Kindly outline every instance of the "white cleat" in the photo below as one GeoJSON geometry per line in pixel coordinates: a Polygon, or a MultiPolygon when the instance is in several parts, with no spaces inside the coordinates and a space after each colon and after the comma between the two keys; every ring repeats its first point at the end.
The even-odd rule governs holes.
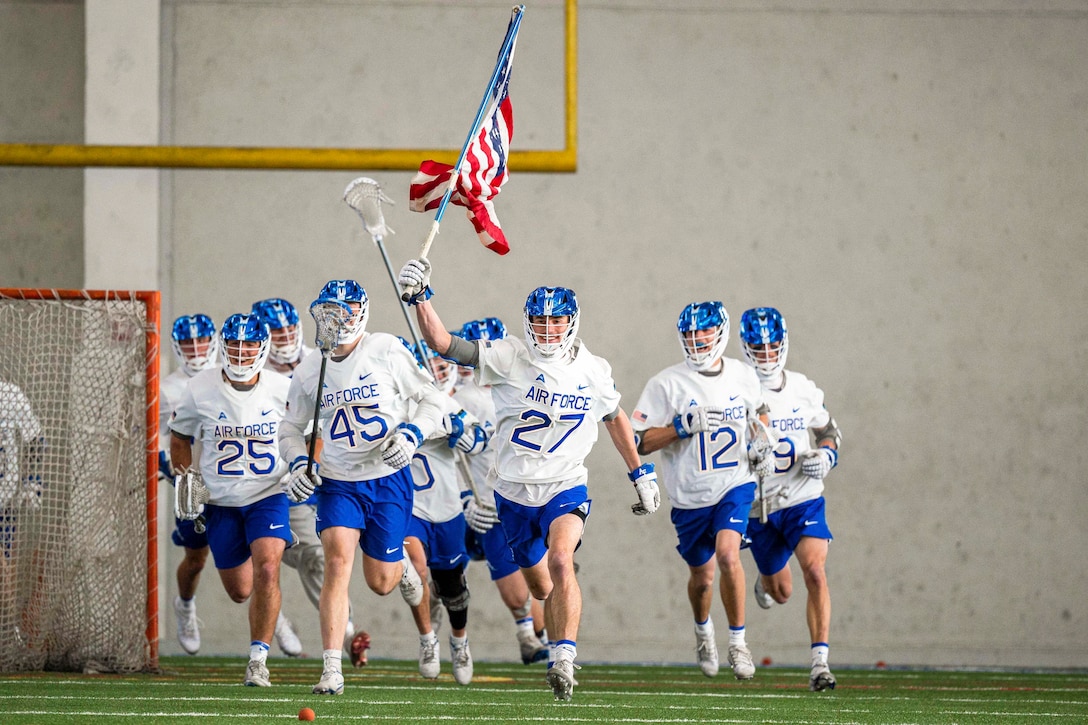
{"type": "Polygon", "coordinates": [[[282,612],[278,616],[274,631],[274,635],[278,645],[283,653],[290,657],[299,657],[302,653],[302,644],[290,620],[285,617],[282,612]]]}
{"type": "Polygon", "coordinates": [[[568,701],[572,699],[573,689],[578,683],[574,675],[574,671],[581,668],[570,660],[558,660],[547,671],[547,680],[553,691],[555,700],[568,701]]]}
{"type": "Polygon", "coordinates": [[[776,603],[772,596],[764,589],[761,576],[757,576],[754,589],[756,603],[763,609],[770,609],[776,603]]]}
{"type": "Polygon", "coordinates": [[[835,689],[836,685],[836,681],[834,676],[826,663],[820,663],[812,666],[810,674],[809,689],[816,692],[835,689]]]}
{"type": "Polygon", "coordinates": [[[748,680],[753,678],[755,673],[755,666],[750,651],[746,645],[730,645],[728,649],[729,658],[736,680],[748,680]]]}
{"type": "Polygon", "coordinates": [[[426,642],[421,641],[419,653],[419,671],[421,676],[427,679],[435,679],[439,676],[440,670],[440,645],[436,635],[433,640],[426,642]]]}
{"type": "Polygon", "coordinates": [[[548,647],[531,631],[519,631],[517,634],[521,659],[524,665],[529,665],[538,662],[547,660],[548,654],[548,647]]]}
{"type": "Polygon", "coordinates": [[[421,603],[424,591],[422,580],[409,559],[406,552],[403,561],[403,569],[402,578],[399,585],[401,595],[408,604],[413,607],[417,606],[421,603]]]}
{"type": "Polygon", "coordinates": [[[174,605],[177,621],[177,635],[179,643],[186,652],[191,655],[196,655],[200,649],[201,641],[195,605],[185,608],[180,597],[175,597],[174,605]]]}
{"type": "Polygon", "coordinates": [[[716,676],[719,670],[719,656],[713,632],[709,632],[707,636],[700,636],[697,631],[697,645],[696,649],[697,661],[702,672],[707,677],[712,677],[716,676]]]}
{"type": "Polygon", "coordinates": [[[266,663],[254,660],[250,660],[247,667],[246,674],[243,684],[246,686],[261,687],[267,687],[271,686],[270,677],[266,663]]]}
{"type": "Polygon", "coordinates": [[[324,669],[320,680],[314,687],[311,693],[321,695],[342,695],[344,691],[344,678],[342,672],[327,668],[324,669]]]}
{"type": "Polygon", "coordinates": [[[457,684],[464,686],[471,683],[473,675],[473,663],[468,641],[467,636],[463,644],[459,645],[455,644],[451,635],[450,640],[451,656],[453,676],[457,684]]]}

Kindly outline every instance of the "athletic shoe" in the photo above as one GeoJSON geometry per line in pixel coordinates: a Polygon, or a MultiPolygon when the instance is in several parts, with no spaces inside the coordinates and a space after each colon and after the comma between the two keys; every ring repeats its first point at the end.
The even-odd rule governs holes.
{"type": "Polygon", "coordinates": [[[432,589],[429,599],[430,621],[433,632],[437,635],[440,630],[444,617],[445,608],[440,598],[435,595],[432,589]]]}
{"type": "Polygon", "coordinates": [[[184,650],[191,655],[197,655],[201,644],[199,625],[196,615],[195,604],[186,609],[182,605],[181,597],[175,597],[174,605],[177,621],[177,634],[178,640],[184,650]]]}
{"type": "Polygon", "coordinates": [[[754,590],[756,603],[763,609],[769,609],[776,603],[772,596],[766,592],[763,585],[761,576],[757,575],[754,590]]]}
{"type": "Polygon", "coordinates": [[[274,632],[275,638],[279,647],[283,653],[290,657],[299,657],[302,653],[302,645],[293,625],[288,618],[285,617],[281,611],[277,619],[274,632]]]}
{"type": "Polygon", "coordinates": [[[353,666],[357,668],[366,666],[368,663],[367,650],[371,645],[370,635],[365,631],[362,630],[355,634],[351,641],[349,649],[350,657],[353,666]]]}
{"type": "Polygon", "coordinates": [[[470,684],[473,676],[473,664],[467,636],[463,644],[459,645],[455,644],[451,635],[450,640],[452,669],[455,681],[462,686],[470,684]]]}
{"type": "Polygon", "coordinates": [[[730,645],[728,649],[729,658],[736,680],[744,680],[753,679],[755,672],[755,668],[751,653],[746,645],[730,645]]]}
{"type": "Polygon", "coordinates": [[[581,668],[570,660],[558,660],[548,669],[547,680],[553,691],[555,700],[568,701],[572,699],[573,689],[578,683],[574,675],[574,670],[581,668]]]}
{"type": "Polygon", "coordinates": [[[716,676],[719,670],[719,656],[713,631],[711,631],[706,636],[702,636],[696,631],[697,644],[696,651],[698,664],[703,674],[708,677],[712,677],[716,676]]]}
{"type": "Polygon", "coordinates": [[[403,561],[404,568],[399,586],[401,594],[408,605],[413,607],[417,606],[421,603],[423,594],[423,586],[422,581],[406,553],[402,561],[403,561]]]}
{"type": "Polygon", "coordinates": [[[243,684],[246,686],[261,687],[267,687],[271,686],[270,678],[266,663],[254,660],[250,660],[247,667],[246,674],[243,684]]]}
{"type": "Polygon", "coordinates": [[[321,678],[317,684],[313,688],[312,693],[322,695],[342,695],[344,691],[344,678],[342,672],[327,668],[323,670],[321,678]]]}
{"type": "Polygon", "coordinates": [[[425,642],[421,641],[419,655],[419,671],[421,676],[427,679],[436,679],[440,672],[440,646],[439,641],[436,636],[431,641],[425,642]]]}
{"type": "Polygon", "coordinates": [[[812,666],[810,676],[809,689],[816,692],[835,689],[836,685],[836,680],[826,663],[819,663],[812,666]]]}
{"type": "Polygon", "coordinates": [[[522,663],[528,665],[538,662],[547,660],[549,648],[531,631],[526,630],[524,631],[519,630],[517,635],[522,663]]]}

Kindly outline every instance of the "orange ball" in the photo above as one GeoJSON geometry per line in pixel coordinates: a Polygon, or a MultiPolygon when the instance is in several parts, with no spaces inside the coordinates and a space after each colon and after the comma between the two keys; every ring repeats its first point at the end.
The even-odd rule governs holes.
{"type": "Polygon", "coordinates": [[[768,656],[765,656],[762,660],[762,665],[766,667],[767,666],[771,666],[772,664],[772,658],[768,656]]]}
{"type": "Polygon", "coordinates": [[[316,716],[314,710],[308,707],[305,707],[300,710],[298,714],[298,719],[301,721],[313,721],[316,716]]]}

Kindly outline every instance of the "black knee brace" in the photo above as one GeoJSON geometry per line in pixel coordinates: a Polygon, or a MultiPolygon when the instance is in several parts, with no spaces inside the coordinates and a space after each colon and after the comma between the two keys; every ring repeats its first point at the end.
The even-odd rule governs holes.
{"type": "Polygon", "coordinates": [[[452,629],[464,629],[467,622],[470,595],[465,578],[463,567],[450,570],[437,570],[432,568],[430,573],[437,594],[446,608],[450,616],[450,625],[452,629]]]}

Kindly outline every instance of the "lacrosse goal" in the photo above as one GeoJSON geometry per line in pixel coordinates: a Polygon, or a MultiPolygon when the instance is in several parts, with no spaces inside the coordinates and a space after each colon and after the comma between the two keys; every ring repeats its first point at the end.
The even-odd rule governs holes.
{"type": "Polygon", "coordinates": [[[157,414],[159,339],[159,292],[0,289],[0,672],[44,670],[100,672],[137,672],[157,669],[157,414]]]}

